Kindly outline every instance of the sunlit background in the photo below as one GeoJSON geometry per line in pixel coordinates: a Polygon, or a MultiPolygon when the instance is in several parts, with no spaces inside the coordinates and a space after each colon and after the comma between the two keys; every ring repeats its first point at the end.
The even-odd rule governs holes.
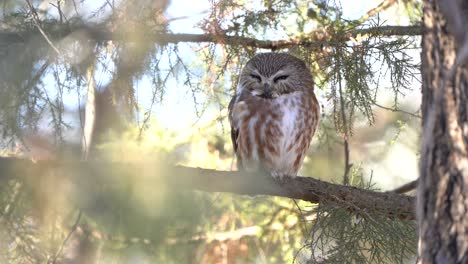
{"type": "MultiPolygon", "coordinates": [[[[55,22],[62,19],[106,24],[116,32],[127,34],[129,42],[123,45],[116,41],[92,44],[82,31],[53,41],[59,51],[58,56],[44,40],[1,47],[6,52],[0,70],[0,104],[3,156],[21,157],[33,160],[82,159],[81,146],[89,76],[94,79],[97,92],[103,94],[112,88],[118,91],[107,99],[118,115],[107,112],[100,124],[106,128],[94,145],[95,159],[136,163],[155,163],[155,167],[140,175],[119,176],[111,187],[97,182],[75,184],[56,175],[43,180],[39,193],[25,190],[24,184],[12,181],[5,185],[0,217],[0,263],[23,263],[55,259],[59,262],[94,254],[98,263],[288,263],[304,261],[312,253],[319,257],[328,256],[323,252],[339,244],[334,242],[320,249],[305,246],[314,239],[312,232],[319,205],[277,197],[247,197],[229,194],[177,191],[152,178],[159,166],[173,164],[222,170],[236,170],[227,117],[227,105],[236,85],[236,77],[245,63],[254,53],[270,51],[210,43],[153,44],[144,31],[199,34],[216,33],[216,26],[231,30],[230,34],[269,40],[293,39],[310,35],[322,28],[332,28],[332,21],[359,21],[382,1],[294,1],[281,5],[281,1],[139,1],[31,1],[40,19],[55,22]],[[277,25],[252,27],[242,31],[243,25],[235,25],[236,18],[247,14],[268,15],[262,12],[275,5],[290,11],[276,17],[277,25]],[[311,19],[310,10],[323,15],[326,19],[311,19]],[[25,97],[17,94],[21,87],[29,87],[25,97]],[[56,6],[61,2],[63,15],[56,6]],[[144,28],[139,24],[144,17],[144,28]]],[[[404,40],[403,52],[395,55],[413,68],[403,72],[405,81],[397,80],[398,74],[381,60],[368,57],[372,76],[366,78],[370,113],[361,112],[359,99],[347,94],[345,108],[350,126],[344,129],[336,118],[337,96],[331,67],[299,47],[288,50],[296,56],[308,56],[317,83],[316,92],[322,108],[321,124],[299,174],[337,183],[342,183],[345,167],[344,138],[349,142],[351,184],[376,190],[389,190],[417,178],[420,125],[419,109],[421,100],[419,71],[420,53],[418,36],[382,38],[387,42],[404,40]]],[[[419,1],[384,1],[392,3],[381,12],[356,24],[356,28],[392,25],[414,25],[420,18],[419,1]]],[[[20,30],[20,25],[35,22],[25,1],[4,1],[2,8],[0,30],[20,30]]],[[[382,39],[359,36],[346,42],[350,53],[382,39]]],[[[334,47],[322,47],[323,54],[332,57],[334,47]]],[[[368,263],[391,263],[390,259],[380,262],[378,257],[368,263]]],[[[370,250],[362,250],[364,256],[378,254],[370,250]]],[[[351,226],[359,225],[359,220],[353,219],[351,226]]]]}

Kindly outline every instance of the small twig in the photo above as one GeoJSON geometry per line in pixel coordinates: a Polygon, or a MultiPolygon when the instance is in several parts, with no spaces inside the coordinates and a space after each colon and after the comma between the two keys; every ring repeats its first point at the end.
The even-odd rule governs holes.
{"type": "MultiPolygon", "coordinates": [[[[296,199],[292,199],[295,205],[296,206],[301,217],[304,219],[306,218],[306,214],[304,214],[302,209],[300,207],[296,199]]],[[[304,224],[306,223],[302,221],[299,222],[302,222],[302,227],[305,231],[306,233],[308,232],[307,227],[308,226],[304,224]]]]}
{"type": "Polygon", "coordinates": [[[41,27],[40,24],[37,13],[32,5],[29,0],[26,0],[27,3],[32,13],[32,17],[35,23],[36,28],[38,29],[41,34],[45,39],[47,42],[53,49],[57,54],[58,55],[60,55],[60,52],[55,46],[44,31],[41,27]]]}
{"type": "Polygon", "coordinates": [[[415,180],[410,182],[409,182],[398,187],[388,192],[391,192],[401,194],[406,193],[413,190],[417,188],[418,183],[418,179],[415,180]]]}
{"type": "Polygon", "coordinates": [[[114,5],[112,3],[111,4],[109,0],[106,0],[106,2],[112,10],[113,8],[114,10],[114,5]]]}
{"type": "Polygon", "coordinates": [[[63,13],[61,9],[60,0],[58,0],[57,3],[57,9],[59,14],[60,20],[59,19],[60,23],[63,23],[63,13]]]}
{"type": "Polygon", "coordinates": [[[75,11],[77,16],[79,16],[78,9],[77,11],[77,6],[75,0],[72,0],[72,1],[74,8],[75,11]]]}
{"type": "Polygon", "coordinates": [[[366,21],[371,17],[384,10],[388,8],[395,3],[396,3],[396,0],[384,0],[377,6],[371,9],[364,15],[360,18],[359,19],[358,21],[362,22],[361,23],[366,21]]]}
{"type": "MultiPolygon", "coordinates": [[[[171,22],[179,20],[183,20],[192,18],[192,15],[188,16],[182,16],[170,18],[167,19],[167,22],[171,22]]],[[[194,16],[199,15],[203,15],[209,13],[209,10],[205,10],[203,11],[202,11],[193,15],[196,15],[194,16]]]]}
{"type": "Polygon", "coordinates": [[[375,102],[372,103],[372,104],[382,109],[388,110],[394,112],[400,112],[411,116],[416,118],[421,119],[422,117],[420,115],[413,113],[400,109],[392,108],[384,106],[381,105],[375,102]]]}
{"type": "Polygon", "coordinates": [[[67,19],[65,15],[62,10],[60,2],[60,0],[58,0],[56,4],[51,3],[49,4],[56,8],[59,14],[59,20],[60,24],[64,24],[63,23],[64,18],[66,21],[67,19]]]}
{"type": "Polygon", "coordinates": [[[77,217],[70,231],[67,236],[62,243],[60,247],[54,256],[54,257],[51,263],[56,263],[58,258],[62,252],[66,244],[76,230],[81,219],[82,213],[82,212],[80,209],[77,217]]]}
{"type": "Polygon", "coordinates": [[[337,55],[337,75],[338,73],[337,80],[339,89],[340,105],[340,109],[343,125],[342,123],[344,135],[343,137],[344,141],[344,148],[345,166],[343,180],[343,184],[345,185],[349,185],[349,172],[352,166],[349,161],[350,160],[349,156],[350,153],[348,139],[349,135],[348,130],[348,126],[345,111],[345,101],[343,91],[342,89],[341,62],[339,55],[337,55]]]}

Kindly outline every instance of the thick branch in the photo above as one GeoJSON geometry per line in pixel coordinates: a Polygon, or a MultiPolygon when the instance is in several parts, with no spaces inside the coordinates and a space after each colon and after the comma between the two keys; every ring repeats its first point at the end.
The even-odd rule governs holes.
{"type": "Polygon", "coordinates": [[[72,183],[81,184],[85,182],[87,186],[108,186],[115,182],[117,177],[132,175],[147,175],[150,171],[152,182],[156,179],[177,189],[195,189],[210,192],[226,192],[251,195],[271,195],[299,199],[316,203],[324,203],[343,208],[364,215],[371,213],[381,214],[391,218],[414,219],[414,197],[392,193],[385,193],[366,190],[353,187],[334,184],[307,177],[296,177],[281,185],[274,181],[272,177],[261,175],[252,175],[239,172],[222,171],[178,166],[174,167],[164,167],[148,164],[134,164],[95,162],[40,162],[36,163],[26,160],[11,158],[0,158],[0,181],[11,179],[21,179],[31,184],[33,188],[38,185],[34,183],[41,180],[41,175],[45,172],[58,170],[61,172],[53,174],[68,178],[72,183]]]}
{"type": "MultiPolygon", "coordinates": [[[[310,34],[311,36],[316,35],[323,36],[320,38],[287,39],[274,41],[257,39],[248,37],[221,35],[223,34],[175,34],[147,31],[145,40],[160,44],[189,42],[196,43],[211,42],[223,44],[247,46],[265,49],[282,49],[294,47],[299,45],[309,47],[320,47],[324,45],[340,45],[354,37],[367,34],[383,36],[408,36],[421,35],[421,27],[418,25],[414,26],[386,26],[352,30],[345,34],[337,38],[336,36],[332,39],[327,39],[323,33],[319,34],[310,34]]],[[[128,32],[112,32],[101,26],[77,26],[73,27],[55,27],[47,30],[49,36],[54,39],[60,39],[74,32],[81,31],[87,33],[88,38],[97,42],[116,41],[128,41],[128,32]]],[[[23,42],[29,38],[40,34],[35,30],[17,32],[11,31],[0,31],[0,42],[14,43],[23,42]]]]}

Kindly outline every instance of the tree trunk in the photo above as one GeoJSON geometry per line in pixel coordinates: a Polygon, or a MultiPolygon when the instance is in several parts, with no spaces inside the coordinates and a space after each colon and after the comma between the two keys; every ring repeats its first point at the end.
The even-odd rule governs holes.
{"type": "MultiPolygon", "coordinates": [[[[423,19],[422,55],[422,94],[423,131],[418,198],[418,214],[420,229],[420,263],[468,263],[468,109],[468,66],[461,64],[454,67],[457,54],[457,50],[461,48],[460,38],[455,39],[452,33],[457,33],[454,29],[452,23],[447,24],[444,15],[449,13],[446,5],[452,5],[463,11],[457,1],[447,1],[427,0],[424,2],[423,19]]],[[[449,22],[453,22],[459,18],[447,17],[449,22]]],[[[464,17],[460,16],[461,21],[467,21],[464,17]]],[[[467,29],[466,23],[460,24],[467,29]]]]}

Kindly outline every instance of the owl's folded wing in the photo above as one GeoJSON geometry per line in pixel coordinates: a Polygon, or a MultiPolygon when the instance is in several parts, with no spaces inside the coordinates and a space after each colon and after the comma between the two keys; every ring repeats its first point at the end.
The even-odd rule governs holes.
{"type": "Polygon", "coordinates": [[[243,168],[241,159],[239,158],[238,153],[238,145],[239,129],[235,124],[234,119],[236,119],[232,116],[234,115],[233,109],[234,111],[234,106],[236,103],[237,96],[234,96],[231,100],[228,106],[228,115],[231,128],[231,139],[233,146],[234,152],[236,153],[237,163],[237,167],[239,171],[243,168]]]}

